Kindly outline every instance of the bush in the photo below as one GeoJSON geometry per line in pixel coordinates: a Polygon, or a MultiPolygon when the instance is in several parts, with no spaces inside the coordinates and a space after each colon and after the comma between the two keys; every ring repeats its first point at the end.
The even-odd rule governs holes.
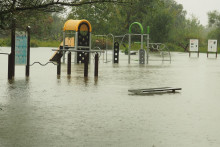
{"type": "Polygon", "coordinates": [[[39,47],[39,42],[36,40],[30,40],[30,46],[33,47],[39,47]]]}
{"type": "Polygon", "coordinates": [[[1,38],[0,41],[0,46],[11,46],[11,40],[8,38],[1,38]]]}
{"type": "Polygon", "coordinates": [[[166,43],[166,47],[171,51],[173,51],[184,52],[184,49],[174,44],[170,43],[166,43]]]}

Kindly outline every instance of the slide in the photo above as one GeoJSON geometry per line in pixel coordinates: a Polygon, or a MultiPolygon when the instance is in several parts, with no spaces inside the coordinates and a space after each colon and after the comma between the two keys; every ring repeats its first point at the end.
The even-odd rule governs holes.
{"type": "MultiPolygon", "coordinates": [[[[65,49],[69,49],[70,47],[74,47],[75,45],[75,40],[73,36],[72,38],[66,37],[65,40],[65,49]]],[[[62,57],[62,54],[59,54],[59,51],[55,51],[54,55],[51,57],[49,61],[57,62],[58,59],[62,57]]],[[[58,50],[63,49],[63,41],[62,41],[58,49],[58,50]]]]}

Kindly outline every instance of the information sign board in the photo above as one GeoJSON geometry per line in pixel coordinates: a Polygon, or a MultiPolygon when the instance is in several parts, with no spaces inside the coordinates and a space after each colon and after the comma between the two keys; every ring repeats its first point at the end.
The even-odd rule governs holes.
{"type": "Polygon", "coordinates": [[[216,53],[217,51],[217,40],[208,40],[208,52],[212,52],[216,53]]]}
{"type": "Polygon", "coordinates": [[[199,51],[198,48],[198,43],[199,43],[198,39],[190,39],[190,51],[193,52],[198,52],[199,51]]]}
{"type": "Polygon", "coordinates": [[[26,65],[27,63],[27,36],[25,32],[16,32],[15,43],[15,64],[18,65],[26,65]]]}

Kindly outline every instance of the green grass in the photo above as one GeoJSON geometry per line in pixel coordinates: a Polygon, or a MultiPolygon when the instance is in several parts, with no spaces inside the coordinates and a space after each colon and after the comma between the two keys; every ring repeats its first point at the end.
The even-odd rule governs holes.
{"type": "Polygon", "coordinates": [[[11,42],[12,41],[8,38],[0,38],[0,46],[10,46],[11,42]]]}
{"type": "MultiPolygon", "coordinates": [[[[44,41],[32,38],[31,39],[31,47],[58,47],[60,45],[61,41],[54,40],[50,40],[44,41]]],[[[170,49],[168,50],[173,51],[184,52],[183,48],[180,48],[180,47],[170,43],[167,43],[166,46],[170,49]]],[[[11,42],[10,38],[0,38],[0,46],[11,46],[11,42]]],[[[141,47],[140,43],[132,43],[131,46],[131,50],[139,50],[141,47]]],[[[199,50],[201,53],[205,53],[207,52],[207,48],[206,43],[205,45],[201,45],[199,48],[199,50]]],[[[126,46],[120,45],[120,50],[125,51],[126,51],[127,48],[128,50],[128,45],[127,43],[123,44],[126,46]]],[[[220,46],[218,49],[218,53],[220,53],[220,46]]],[[[145,44],[144,42],[144,46],[146,46],[145,44]]]]}
{"type": "MultiPolygon", "coordinates": [[[[30,47],[58,47],[60,45],[60,41],[52,40],[43,41],[36,39],[31,39],[30,45],[32,46],[30,47]]],[[[11,40],[8,38],[0,38],[0,46],[11,46],[11,40]]]]}
{"type": "Polygon", "coordinates": [[[46,41],[42,41],[35,39],[31,39],[31,47],[57,47],[61,44],[59,43],[61,42],[52,40],[46,41]]]}

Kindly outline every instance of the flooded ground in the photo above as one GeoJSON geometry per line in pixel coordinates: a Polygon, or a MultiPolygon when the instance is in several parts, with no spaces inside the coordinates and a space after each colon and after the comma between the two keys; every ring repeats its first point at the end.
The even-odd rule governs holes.
{"type": "MultiPolygon", "coordinates": [[[[30,68],[30,79],[25,79],[25,68],[22,66],[16,66],[15,80],[10,84],[7,79],[7,56],[0,55],[0,125],[0,147],[7,147],[100,147],[165,147],[220,147],[220,141],[220,58],[215,59],[214,53],[208,60],[205,54],[200,54],[200,58],[195,58],[196,56],[189,58],[187,53],[172,53],[172,63],[157,61],[150,61],[148,65],[140,66],[137,60],[138,56],[132,56],[132,60],[130,65],[128,65],[127,56],[121,54],[119,65],[113,65],[112,62],[103,63],[103,56],[100,57],[99,71],[99,75],[98,79],[94,78],[94,61],[89,66],[89,77],[84,80],[83,73],[83,65],[72,64],[72,74],[70,78],[67,77],[67,73],[66,64],[62,66],[61,78],[57,80],[56,71],[56,66],[49,64],[44,67],[39,65],[35,65],[30,68]],[[128,89],[163,87],[179,87],[183,89],[180,93],[174,93],[158,94],[141,96],[128,94],[128,89]]],[[[38,61],[45,63],[49,60],[53,53],[50,48],[31,48],[31,63],[38,61]]],[[[8,49],[1,48],[1,52],[8,49]]],[[[111,60],[110,53],[107,59],[111,60]]]]}

